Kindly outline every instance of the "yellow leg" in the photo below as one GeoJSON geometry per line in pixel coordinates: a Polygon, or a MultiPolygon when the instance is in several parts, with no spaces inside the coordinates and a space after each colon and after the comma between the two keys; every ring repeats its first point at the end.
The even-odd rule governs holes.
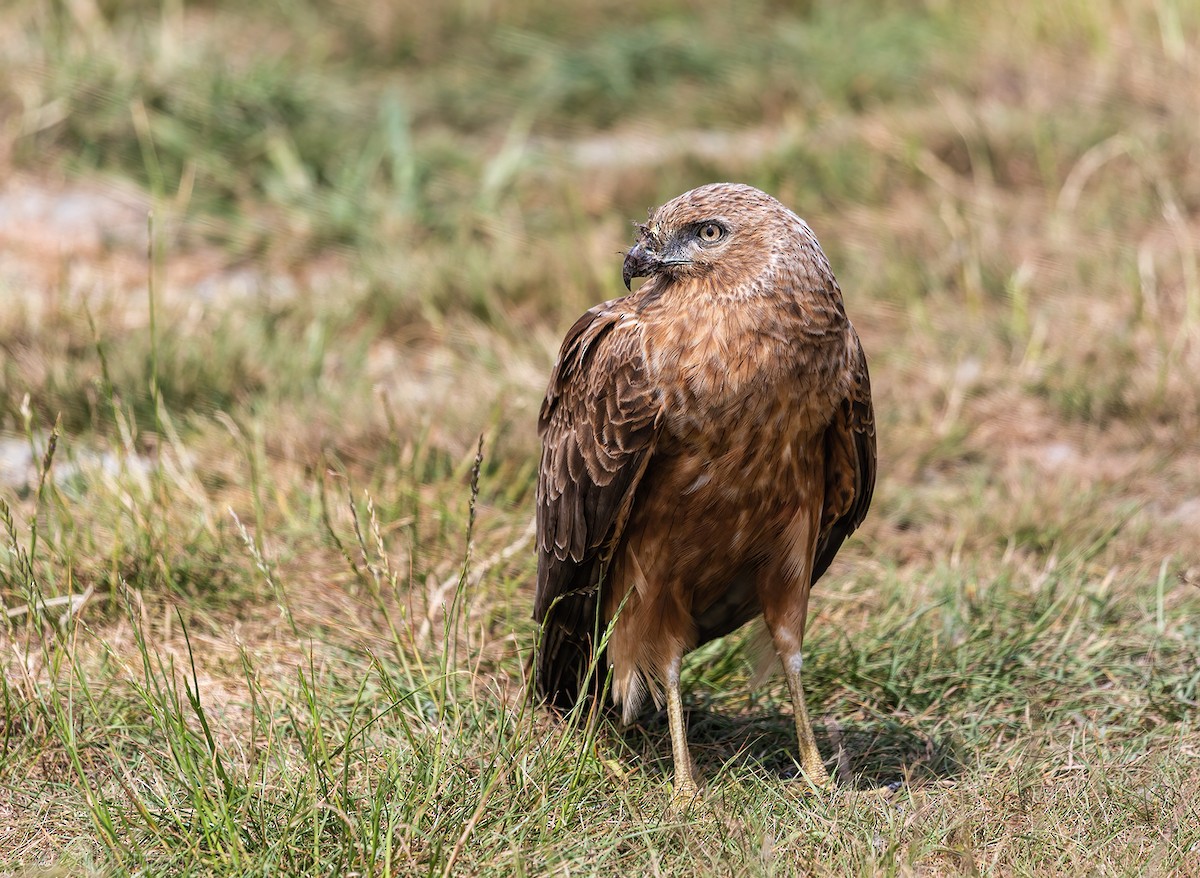
{"type": "Polygon", "coordinates": [[[805,698],[801,678],[801,661],[799,653],[783,660],[787,680],[793,704],[801,768],[809,780],[818,787],[829,788],[832,784],[816,744],[805,702],[805,698]]]}
{"type": "Polygon", "coordinates": [[[668,668],[666,686],[667,708],[669,727],[672,743],[674,770],[674,787],[672,799],[673,806],[677,808],[686,808],[697,796],[698,788],[693,775],[691,758],[687,742],[679,683],[681,657],[675,657],[668,668]]]}

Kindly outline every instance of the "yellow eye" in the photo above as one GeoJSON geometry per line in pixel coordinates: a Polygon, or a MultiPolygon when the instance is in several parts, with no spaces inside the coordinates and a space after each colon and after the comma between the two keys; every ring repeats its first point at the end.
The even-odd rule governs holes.
{"type": "Polygon", "coordinates": [[[724,230],[718,223],[707,223],[700,227],[698,234],[701,240],[707,243],[712,243],[721,239],[724,234],[724,230]]]}

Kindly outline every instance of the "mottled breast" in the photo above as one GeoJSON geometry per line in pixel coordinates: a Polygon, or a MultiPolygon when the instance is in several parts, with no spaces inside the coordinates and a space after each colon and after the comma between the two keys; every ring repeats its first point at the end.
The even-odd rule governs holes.
{"type": "Polygon", "coordinates": [[[773,446],[789,437],[800,443],[822,431],[848,389],[846,370],[847,323],[832,321],[819,332],[777,302],[765,298],[730,308],[718,303],[677,310],[669,317],[647,314],[646,357],[649,373],[662,392],[666,434],[695,451],[719,456],[733,443],[743,448],[759,437],[771,437],[773,446]]]}

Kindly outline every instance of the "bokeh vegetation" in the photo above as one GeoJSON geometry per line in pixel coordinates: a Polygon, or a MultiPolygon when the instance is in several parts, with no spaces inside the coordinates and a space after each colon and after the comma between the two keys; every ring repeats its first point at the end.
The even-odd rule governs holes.
{"type": "Polygon", "coordinates": [[[1200,874],[1200,6],[1180,0],[983,4],[934,0],[752,3],[308,0],[23,0],[0,8],[0,578],[0,869],[31,874],[1200,874]],[[880,483],[869,519],[818,589],[808,638],[809,702],[842,789],[817,795],[797,779],[783,681],[753,682],[753,638],[743,632],[702,650],[686,666],[690,737],[708,781],[704,801],[687,816],[669,813],[670,746],[661,716],[632,727],[550,718],[527,700],[537,408],[560,336],[586,306],[620,293],[620,251],[646,209],[687,188],[721,178],[765,187],[810,220],[830,256],[869,354],[880,428],[880,483]],[[886,802],[859,790],[899,778],[907,785],[886,802]]]}

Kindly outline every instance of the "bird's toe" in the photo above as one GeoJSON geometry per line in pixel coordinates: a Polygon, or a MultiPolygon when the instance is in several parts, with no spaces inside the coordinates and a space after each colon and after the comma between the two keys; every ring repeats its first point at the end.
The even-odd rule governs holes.
{"type": "Polygon", "coordinates": [[[897,780],[881,786],[870,789],[866,791],[867,795],[884,799],[889,799],[896,795],[904,786],[903,780],[897,780]]]}

